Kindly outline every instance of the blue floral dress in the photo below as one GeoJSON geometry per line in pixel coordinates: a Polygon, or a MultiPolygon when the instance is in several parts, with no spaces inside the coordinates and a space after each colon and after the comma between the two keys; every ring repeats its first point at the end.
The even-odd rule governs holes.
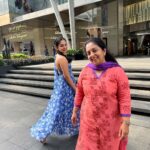
{"type": "MultiPolygon", "coordinates": [[[[48,105],[46,109],[41,117],[36,124],[32,126],[31,131],[31,136],[36,138],[38,140],[42,140],[49,135],[63,135],[70,136],[78,134],[79,124],[79,120],[76,122],[78,122],[76,126],[73,126],[71,122],[71,118],[74,102],[74,95],[75,95],[74,91],[69,85],[66,81],[62,73],[55,68],[57,67],[54,67],[54,88],[50,98],[48,102],[48,105]]],[[[68,66],[68,67],[71,78],[75,84],[75,80],[72,72],[71,65],[70,63],[68,66]]]]}

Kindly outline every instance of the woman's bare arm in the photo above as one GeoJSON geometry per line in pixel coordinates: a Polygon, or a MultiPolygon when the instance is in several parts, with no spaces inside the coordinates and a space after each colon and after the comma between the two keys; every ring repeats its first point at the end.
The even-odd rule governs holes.
{"type": "Polygon", "coordinates": [[[69,73],[68,66],[68,62],[66,58],[65,57],[61,57],[61,55],[58,59],[58,65],[60,66],[61,70],[63,73],[63,75],[68,84],[75,90],[76,90],[76,87],[71,78],[69,73]]]}

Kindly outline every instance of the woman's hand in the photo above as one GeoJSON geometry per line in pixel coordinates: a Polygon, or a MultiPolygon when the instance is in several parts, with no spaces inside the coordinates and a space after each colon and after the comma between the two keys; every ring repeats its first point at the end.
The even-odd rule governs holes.
{"type": "Polygon", "coordinates": [[[71,120],[73,125],[75,126],[77,121],[77,113],[73,112],[72,115],[71,120]]]}
{"type": "Polygon", "coordinates": [[[76,85],[74,88],[75,94],[76,92],[76,85]]]}
{"type": "Polygon", "coordinates": [[[121,126],[119,132],[119,136],[121,140],[127,138],[127,137],[129,133],[129,124],[128,124],[124,122],[121,124],[121,126]]]}

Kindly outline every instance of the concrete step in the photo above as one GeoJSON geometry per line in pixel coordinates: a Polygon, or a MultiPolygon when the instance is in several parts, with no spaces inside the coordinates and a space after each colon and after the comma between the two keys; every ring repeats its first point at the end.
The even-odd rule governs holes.
{"type": "MultiPolygon", "coordinates": [[[[43,77],[47,77],[51,75],[52,75],[53,77],[54,73],[53,71],[46,71],[32,70],[33,71],[29,70],[11,70],[13,71],[9,71],[13,73],[3,74],[5,75],[0,75],[2,77],[11,77],[9,76],[13,77],[17,76],[18,78],[20,75],[21,79],[23,76],[27,76],[30,77],[30,75],[37,75],[35,76],[39,75],[43,75],[43,77]]],[[[150,74],[148,73],[143,74],[145,73],[127,73],[129,79],[134,80],[143,80],[141,81],[145,80],[149,81],[150,79],[150,74]]],[[[78,77],[79,73],[78,71],[75,71],[73,72],[76,77],[78,77]]]]}
{"type": "MultiPolygon", "coordinates": [[[[17,69],[21,69],[32,70],[53,70],[53,66],[55,65],[48,66],[47,68],[47,66],[43,67],[44,66],[40,67],[39,65],[35,65],[31,66],[23,66],[17,67],[17,69]]],[[[135,68],[124,68],[125,72],[130,72],[145,73],[150,73],[150,69],[146,69],[142,68],[139,69],[135,68]]],[[[85,65],[86,66],[85,64],[83,67],[82,63],[79,67],[75,67],[77,66],[72,65],[72,69],[76,71],[81,71],[81,67],[82,69],[85,65]]]]}
{"type": "MultiPolygon", "coordinates": [[[[6,74],[1,77],[4,77],[0,79],[1,84],[2,83],[13,84],[27,86],[31,86],[36,87],[38,86],[42,88],[52,88],[53,84],[50,85],[52,86],[47,85],[43,85],[42,87],[42,81],[43,83],[48,82],[53,82],[54,78],[53,76],[47,75],[35,75],[13,74],[6,74]],[[37,81],[38,82],[33,82],[33,81],[37,81]],[[26,81],[23,81],[24,79],[26,81]],[[21,79],[22,81],[20,81],[21,79]],[[16,80],[13,80],[14,79],[16,80]]],[[[136,81],[136,82],[141,89],[142,87],[147,88],[147,90],[143,91],[145,90],[139,89],[141,90],[139,90],[135,88],[131,89],[132,97],[133,99],[137,98],[145,100],[149,100],[150,99],[150,95],[149,82],[146,83],[148,84],[144,84],[144,81],[142,85],[141,83],[140,85],[141,81],[140,82],[136,81]],[[132,92],[133,91],[135,92],[132,92]]],[[[129,81],[131,82],[131,87],[133,87],[133,81],[129,81]]],[[[134,85],[136,88],[137,84],[135,86],[135,82],[134,81],[134,85]]]]}
{"type": "Polygon", "coordinates": [[[0,75],[1,78],[8,78],[17,79],[32,80],[42,81],[46,81],[51,82],[49,81],[54,81],[54,76],[46,75],[42,75],[28,74],[3,74],[5,75],[0,75]]]}
{"type": "Polygon", "coordinates": [[[134,80],[150,80],[150,74],[148,73],[126,73],[129,79],[134,80]]]}
{"type": "MultiPolygon", "coordinates": [[[[24,86],[15,85],[11,85],[3,84],[1,82],[0,90],[3,91],[11,92],[21,94],[34,96],[38,97],[42,97],[48,99],[49,99],[49,98],[51,94],[52,90],[48,89],[39,88],[24,86]]],[[[132,103],[132,112],[135,113],[142,113],[148,115],[150,115],[150,102],[147,102],[143,101],[145,102],[138,100],[133,100],[132,103]]]]}
{"type": "Polygon", "coordinates": [[[128,75],[127,73],[127,75],[130,81],[131,80],[144,80],[142,81],[146,80],[144,81],[150,81],[150,76],[146,76],[142,75],[144,76],[140,75],[128,75]]]}
{"type": "Polygon", "coordinates": [[[136,101],[136,99],[144,101],[149,101],[150,103],[150,90],[143,90],[135,89],[131,89],[131,95],[132,99],[135,99],[136,101]]]}
{"type": "MultiPolygon", "coordinates": [[[[35,68],[32,70],[31,71],[31,67],[29,70],[10,70],[9,73],[12,74],[33,74],[37,75],[35,74],[42,75],[54,75],[54,71],[52,70],[46,70],[48,69],[44,70],[46,69],[37,70],[37,68],[35,68]]],[[[134,80],[132,79],[141,80],[150,80],[150,73],[137,73],[129,72],[131,73],[127,73],[128,77],[128,78],[134,80]]],[[[80,72],[76,70],[73,69],[74,76],[77,77],[78,77],[80,72]]]]}
{"type": "Polygon", "coordinates": [[[124,68],[125,72],[131,72],[144,73],[150,73],[150,69],[145,69],[139,68],[141,69],[131,68],[124,68]]]}
{"type": "Polygon", "coordinates": [[[26,86],[33,87],[42,88],[46,89],[45,88],[49,89],[53,89],[53,82],[40,81],[32,80],[28,80],[14,79],[16,80],[9,78],[1,78],[0,81],[0,83],[7,84],[15,85],[26,86]]]}
{"type": "Polygon", "coordinates": [[[139,89],[146,90],[150,90],[150,81],[134,80],[129,80],[131,90],[132,89],[139,89]]]}
{"type": "MultiPolygon", "coordinates": [[[[32,74],[45,75],[54,75],[54,70],[31,70],[33,71],[29,70],[11,70],[9,71],[8,72],[8,73],[17,74],[32,74]]],[[[73,71],[74,76],[79,76],[79,73],[81,72],[75,71],[73,71]]]]}
{"type": "Polygon", "coordinates": [[[47,89],[39,88],[24,86],[14,85],[10,85],[1,83],[0,86],[0,90],[2,91],[6,91],[15,93],[19,93],[21,94],[34,96],[46,98],[49,98],[52,91],[53,90],[47,89]]]}
{"type": "Polygon", "coordinates": [[[148,115],[150,115],[150,102],[147,102],[143,101],[145,102],[138,100],[132,100],[132,112],[135,113],[139,113],[137,114],[141,113],[140,114],[142,113],[148,115]]]}
{"type": "Polygon", "coordinates": [[[54,70],[54,67],[40,67],[36,65],[32,65],[34,66],[19,66],[15,69],[20,70],[54,70]]]}
{"type": "MultiPolygon", "coordinates": [[[[25,80],[31,80],[42,81],[53,82],[54,80],[54,76],[52,75],[46,75],[32,74],[16,74],[8,73],[10,74],[6,74],[0,75],[0,80],[3,78],[20,79],[25,80]]],[[[77,81],[77,77],[75,77],[76,82],[77,81]]]]}
{"type": "Polygon", "coordinates": [[[143,76],[150,77],[150,73],[141,73],[133,72],[129,72],[131,73],[127,73],[127,75],[132,75],[143,76]]]}
{"type": "MultiPolygon", "coordinates": [[[[9,89],[7,90],[11,89],[11,91],[15,90],[15,92],[22,90],[28,90],[25,92],[31,93],[29,92],[33,93],[35,92],[36,94],[38,90],[39,95],[42,95],[39,93],[43,92],[41,93],[45,92],[44,93],[49,95],[49,92],[48,91],[53,88],[50,88],[51,87],[53,86],[51,84],[49,87],[49,89],[47,89],[43,87],[42,87],[43,82],[35,83],[37,86],[40,85],[41,85],[41,87],[34,87],[26,86],[29,84],[29,80],[27,83],[28,84],[23,86],[10,84],[8,83],[9,84],[1,83],[0,86],[1,91],[3,89],[9,89]]],[[[137,99],[150,102],[150,91],[141,90],[137,90],[131,89],[131,95],[132,99],[136,99],[135,100],[137,99]]],[[[46,87],[48,88],[48,84],[44,82],[46,87]]],[[[22,82],[24,82],[23,80],[22,82]]],[[[33,80],[32,82],[34,82],[33,80]]]]}
{"type": "MultiPolygon", "coordinates": [[[[0,78],[0,83],[11,84],[17,85],[28,86],[36,87],[47,88],[51,88],[52,90],[53,86],[53,80],[43,81],[43,79],[41,80],[33,80],[35,79],[35,75],[32,81],[31,76],[30,76],[29,81],[27,77],[26,79],[27,76],[24,78],[25,77],[18,79],[18,75],[16,78],[8,78],[10,77],[4,78],[0,78]]],[[[150,90],[150,81],[144,81],[130,80],[130,88],[133,89],[149,90],[150,90]]],[[[38,79],[40,79],[39,77],[38,79]]]]}
{"type": "MultiPolygon", "coordinates": [[[[37,74],[37,73],[42,75],[43,74],[48,75],[50,75],[48,74],[53,75],[53,72],[54,68],[52,67],[39,67],[33,66],[35,67],[29,66],[21,66],[23,67],[18,67],[18,70],[13,70],[9,72],[13,73],[30,74],[33,72],[33,74],[37,74]]],[[[147,69],[126,69],[128,68],[125,69],[127,74],[129,78],[129,79],[134,80],[134,79],[139,80],[150,80],[150,68],[149,70],[147,69]]],[[[81,70],[81,68],[76,68],[74,67],[72,68],[75,76],[78,77],[79,74],[81,70]]]]}
{"type": "Polygon", "coordinates": [[[49,74],[54,75],[54,71],[52,70],[41,70],[43,71],[39,70],[31,70],[33,71],[29,70],[12,70],[8,71],[8,73],[19,74],[34,74],[47,75],[51,75],[49,74]]]}
{"type": "MultiPolygon", "coordinates": [[[[42,79],[48,81],[53,80],[54,77],[51,75],[41,75],[37,74],[39,75],[35,74],[16,74],[18,73],[14,74],[10,73],[8,74],[0,75],[0,77],[8,78],[12,78],[17,79],[17,78],[22,79],[27,79],[31,80],[29,79],[39,80],[37,79],[42,80],[42,79]]],[[[145,82],[145,80],[149,81],[150,79],[150,77],[145,75],[133,75],[129,74],[128,76],[129,80],[144,80],[145,82]]],[[[76,75],[75,77],[77,77],[76,75]]]]}
{"type": "MultiPolygon", "coordinates": [[[[16,68],[22,70],[22,69],[25,70],[54,70],[54,67],[40,67],[36,66],[38,67],[34,66],[21,66],[19,67],[16,68]]],[[[76,67],[72,67],[72,70],[80,72],[82,69],[83,68],[76,67]]]]}

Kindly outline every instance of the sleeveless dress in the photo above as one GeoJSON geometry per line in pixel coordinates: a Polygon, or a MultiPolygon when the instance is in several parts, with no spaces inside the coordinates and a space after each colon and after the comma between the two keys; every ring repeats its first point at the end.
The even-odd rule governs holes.
{"type": "MultiPolygon", "coordinates": [[[[44,139],[45,138],[49,135],[58,135],[71,136],[76,135],[78,134],[79,126],[79,118],[77,122],[78,122],[76,126],[73,126],[71,122],[72,110],[73,110],[74,102],[74,95],[75,95],[74,91],[69,85],[66,81],[62,73],[56,69],[56,66],[54,66],[54,84],[53,93],[52,91],[51,97],[48,102],[48,105],[46,109],[41,117],[36,124],[32,126],[31,131],[31,136],[36,138],[39,141],[44,139]]],[[[75,80],[72,71],[71,64],[68,64],[68,68],[69,70],[70,76],[74,83],[75,83],[75,80]]]]}

